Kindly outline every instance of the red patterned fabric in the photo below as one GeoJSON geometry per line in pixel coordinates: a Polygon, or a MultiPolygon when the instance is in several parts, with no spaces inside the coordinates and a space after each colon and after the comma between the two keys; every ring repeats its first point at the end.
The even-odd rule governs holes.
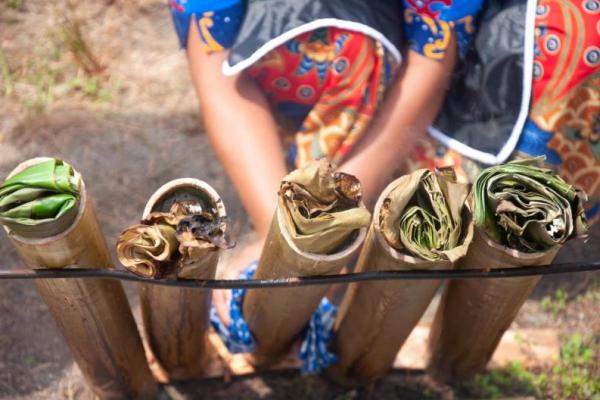
{"type": "Polygon", "coordinates": [[[247,70],[266,94],[275,110],[289,119],[301,121],[300,127],[295,134],[294,143],[290,151],[291,162],[298,167],[310,160],[325,157],[334,162],[340,162],[348,153],[353,145],[365,131],[391,79],[396,64],[380,43],[363,34],[335,28],[323,28],[300,35],[275,49],[247,70]]]}
{"type": "Polygon", "coordinates": [[[600,4],[597,0],[579,1],[549,0],[541,0],[538,4],[536,15],[536,43],[534,67],[533,104],[538,107],[540,102],[553,103],[569,95],[575,88],[586,80],[592,73],[597,72],[600,65],[600,4]]]}

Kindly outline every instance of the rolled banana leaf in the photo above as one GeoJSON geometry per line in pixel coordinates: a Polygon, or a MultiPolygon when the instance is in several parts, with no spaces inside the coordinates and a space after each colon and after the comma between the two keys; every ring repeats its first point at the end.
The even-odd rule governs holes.
{"type": "MultiPolygon", "coordinates": [[[[361,202],[362,190],[359,181],[353,176],[336,172],[326,160],[321,160],[294,171],[283,179],[280,187],[278,205],[254,277],[256,279],[273,279],[332,274],[338,273],[352,257],[364,239],[366,228],[370,222],[370,214],[361,202]]],[[[272,364],[285,355],[308,321],[327,290],[326,286],[302,287],[304,288],[248,290],[244,299],[243,314],[256,342],[256,350],[251,361],[258,365],[272,364]]]]}
{"type": "Polygon", "coordinates": [[[143,219],[141,224],[135,225],[125,230],[120,236],[117,243],[117,254],[120,261],[128,270],[138,275],[149,278],[161,278],[169,276],[180,278],[199,279],[202,274],[202,264],[214,253],[220,249],[232,247],[225,235],[226,225],[225,218],[218,216],[215,209],[204,210],[199,202],[186,200],[173,203],[169,212],[153,212],[143,219]]]}
{"type": "MultiPolygon", "coordinates": [[[[468,185],[457,183],[452,170],[445,169],[437,172],[422,169],[400,178],[390,184],[382,193],[375,207],[373,219],[356,267],[356,272],[422,269],[448,269],[465,254],[472,239],[473,226],[464,202],[470,190],[468,185]]],[[[327,375],[338,383],[348,386],[367,384],[383,374],[391,367],[400,348],[423,314],[440,285],[440,281],[427,280],[406,282],[394,281],[362,282],[350,284],[342,302],[334,328],[335,335],[332,348],[339,361],[327,370],[327,375]]]]}
{"type": "Polygon", "coordinates": [[[148,225],[138,224],[129,228],[121,234],[117,246],[117,251],[120,262],[129,270],[138,275],[149,278],[166,275],[171,271],[175,264],[175,255],[178,245],[175,228],[167,224],[148,225]]]}
{"type": "Polygon", "coordinates": [[[0,188],[0,223],[8,227],[13,231],[29,237],[48,237],[66,230],[73,222],[78,212],[80,177],[69,164],[57,159],[46,159],[46,160],[28,167],[4,181],[0,188]]]}
{"type": "Polygon", "coordinates": [[[331,254],[358,229],[368,226],[371,216],[367,209],[360,206],[362,192],[359,180],[351,175],[333,171],[326,160],[321,160],[301,169],[297,169],[284,178],[281,184],[279,195],[280,205],[283,209],[289,231],[293,241],[300,250],[316,254],[331,254]]]}
{"type": "MultiPolygon", "coordinates": [[[[584,194],[567,184],[550,170],[537,166],[539,159],[528,159],[511,162],[484,170],[475,180],[472,206],[476,228],[473,242],[466,256],[457,263],[458,268],[513,268],[550,264],[565,241],[585,234],[587,225],[583,210],[584,194]]],[[[468,378],[483,370],[491,358],[502,336],[541,277],[451,281],[447,286],[436,314],[430,334],[428,372],[438,381],[448,381],[468,378]]]]}
{"type": "Polygon", "coordinates": [[[587,199],[585,194],[567,183],[549,170],[536,165],[541,161],[539,158],[514,161],[484,170],[476,180],[474,186],[474,222],[494,241],[513,249],[525,252],[542,252],[563,243],[570,238],[584,235],[587,231],[587,223],[582,203],[587,199]]]}
{"type": "Polygon", "coordinates": [[[453,170],[446,168],[436,173],[426,169],[421,169],[414,172],[395,187],[384,201],[379,218],[382,233],[388,244],[394,248],[419,259],[431,261],[443,260],[452,261],[464,256],[466,248],[458,246],[462,231],[462,214],[469,191],[469,185],[457,183],[453,170]]]}

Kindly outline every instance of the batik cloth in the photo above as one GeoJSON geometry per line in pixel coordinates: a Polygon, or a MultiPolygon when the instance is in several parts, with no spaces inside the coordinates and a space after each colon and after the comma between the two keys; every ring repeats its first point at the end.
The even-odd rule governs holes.
{"type": "MultiPolygon", "coordinates": [[[[308,161],[325,157],[336,164],[342,162],[354,145],[366,130],[393,77],[397,64],[394,57],[382,43],[360,32],[343,29],[328,27],[301,34],[271,51],[247,71],[258,83],[268,98],[274,110],[284,120],[279,123],[295,132],[293,142],[289,144],[288,160],[291,166],[300,167],[308,161]]],[[[455,32],[461,55],[465,52],[474,32],[474,21],[482,0],[464,2],[460,0],[428,1],[416,1],[404,0],[404,30],[412,49],[432,59],[442,59],[449,45],[451,37],[455,32]]]]}
{"type": "Polygon", "coordinates": [[[365,131],[392,78],[396,63],[381,43],[363,34],[336,28],[322,28],[298,36],[273,50],[247,70],[263,90],[274,110],[282,118],[281,125],[291,127],[295,134],[289,153],[290,164],[299,168],[308,161],[323,158],[340,163],[365,131]]]}
{"type": "MultiPolygon", "coordinates": [[[[290,167],[300,167],[308,161],[325,157],[336,164],[342,162],[359,138],[364,134],[392,78],[399,61],[396,46],[402,25],[407,42],[413,50],[433,59],[442,59],[449,45],[451,37],[455,32],[460,53],[464,54],[474,31],[474,20],[482,0],[397,0],[395,8],[392,1],[386,0],[388,4],[380,3],[375,11],[392,10],[399,15],[369,15],[370,8],[361,9],[359,15],[343,3],[334,7],[324,1],[322,6],[300,7],[295,1],[278,1],[279,14],[296,15],[299,22],[308,17],[303,12],[314,12],[314,22],[326,22],[334,14],[336,21],[345,15],[350,20],[336,23],[342,26],[347,22],[355,24],[356,30],[329,26],[302,33],[274,48],[244,70],[256,80],[268,98],[284,131],[293,133],[284,137],[290,167]]],[[[235,42],[238,31],[252,28],[250,38],[258,37],[253,45],[268,48],[271,41],[263,44],[260,39],[289,33],[254,25],[276,23],[265,16],[248,17],[252,12],[251,7],[264,7],[264,2],[254,1],[246,5],[242,0],[170,0],[169,4],[181,46],[186,47],[189,25],[196,22],[203,49],[210,53],[242,45],[235,42]],[[269,35],[255,32],[258,28],[269,30],[269,35]]],[[[357,9],[364,3],[355,3],[357,9]]]]}
{"type": "MultiPolygon", "coordinates": [[[[512,158],[545,155],[545,163],[571,184],[585,191],[590,199],[585,208],[589,222],[595,222],[600,216],[600,48],[599,26],[600,4],[599,0],[569,1],[539,0],[536,13],[535,46],[531,104],[528,118],[512,158]]],[[[450,165],[455,167],[464,180],[473,181],[483,166],[444,146],[433,138],[423,138],[411,154],[406,167],[410,171],[417,168],[450,165]]]]}
{"type": "Polygon", "coordinates": [[[465,54],[475,31],[475,23],[477,14],[482,6],[483,0],[402,0],[403,6],[403,12],[404,30],[410,49],[430,58],[439,60],[443,59],[449,47],[454,33],[459,54],[462,58],[465,54]]]}
{"type": "MultiPolygon", "coordinates": [[[[298,355],[301,362],[301,372],[308,374],[317,374],[337,361],[336,355],[327,350],[333,335],[332,330],[338,308],[324,297],[313,314],[309,322],[300,336],[302,340],[298,355]]],[[[251,352],[257,347],[249,327],[242,314],[244,300],[246,289],[232,289],[232,295],[229,306],[230,321],[229,325],[225,325],[219,318],[214,305],[211,306],[210,318],[211,324],[231,353],[240,353],[251,352]]],[[[241,274],[239,279],[252,279],[259,263],[253,262],[241,274]]]]}

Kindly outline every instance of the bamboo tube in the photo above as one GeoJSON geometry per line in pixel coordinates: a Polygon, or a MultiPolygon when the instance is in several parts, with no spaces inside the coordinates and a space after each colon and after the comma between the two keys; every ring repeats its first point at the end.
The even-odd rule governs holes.
{"type": "MultiPolygon", "coordinates": [[[[157,388],[147,364],[140,337],[125,294],[119,281],[97,279],[53,279],[55,280],[36,280],[37,289],[52,314],[72,353],[74,359],[94,393],[102,399],[153,398],[157,388]]],[[[32,239],[14,233],[7,229],[8,236],[25,265],[31,268],[60,268],[76,265],[89,268],[112,268],[112,261],[95,214],[94,208],[82,181],[80,193],[78,213],[72,225],[62,232],[50,237],[32,239]]],[[[47,160],[47,158],[35,158],[22,163],[12,172],[11,176],[28,167],[47,160]]]]}
{"type": "MultiPolygon", "coordinates": [[[[208,355],[207,329],[209,325],[209,316],[211,291],[185,288],[174,288],[155,285],[141,284],[139,289],[143,322],[148,341],[155,356],[168,375],[170,380],[186,380],[204,376],[208,355]]],[[[160,211],[167,212],[174,201],[189,200],[198,200],[202,204],[208,204],[216,209],[219,217],[226,218],[226,212],[223,202],[215,190],[205,182],[196,179],[184,178],[169,182],[161,187],[151,196],[144,210],[144,219],[152,212],[160,211]]],[[[220,251],[214,251],[194,267],[194,276],[187,277],[196,279],[214,279],[220,251]]]]}
{"type": "MultiPolygon", "coordinates": [[[[474,241],[467,254],[458,264],[458,268],[516,268],[524,266],[535,266],[551,263],[563,243],[569,239],[586,236],[587,226],[583,205],[586,195],[568,184],[550,170],[539,166],[543,160],[539,158],[518,160],[487,168],[476,178],[473,188],[473,218],[476,229],[474,241]]],[[[430,332],[430,356],[428,370],[435,379],[442,381],[467,378],[483,370],[486,366],[502,336],[539,280],[539,276],[488,280],[467,280],[451,282],[446,289],[430,332]]]]}
{"type": "MultiPolygon", "coordinates": [[[[470,279],[450,282],[445,291],[435,317],[429,339],[429,350],[430,356],[427,371],[435,380],[442,381],[468,378],[483,370],[491,358],[503,334],[507,329],[541,277],[520,277],[497,279],[470,279]]],[[[514,268],[550,264],[561,246],[555,246],[545,252],[527,253],[508,248],[492,241],[481,229],[476,228],[473,242],[466,256],[458,262],[458,268],[514,268]]]]}
{"type": "MultiPolygon", "coordinates": [[[[418,322],[441,284],[440,280],[418,280],[409,282],[387,281],[354,283],[350,284],[342,302],[334,327],[335,334],[332,349],[338,358],[337,363],[329,367],[326,372],[328,377],[345,386],[351,386],[368,383],[385,373],[391,367],[398,352],[410,333],[418,322]]],[[[390,193],[397,188],[404,187],[409,176],[405,176],[391,183],[381,194],[374,210],[373,219],[356,267],[356,272],[422,269],[434,270],[452,268],[453,263],[449,260],[429,261],[409,255],[394,248],[385,240],[380,223],[382,207],[389,199],[390,193]]],[[[473,226],[469,215],[465,207],[462,214],[462,233],[457,252],[462,248],[465,253],[473,235],[473,226]]]]}
{"type": "MultiPolygon", "coordinates": [[[[243,314],[256,341],[257,346],[249,361],[259,366],[272,364],[284,356],[309,319],[328,289],[325,285],[299,288],[284,288],[250,290],[246,293],[243,306],[243,314]]],[[[363,241],[366,234],[366,228],[359,229],[352,241],[340,251],[330,255],[313,254],[300,250],[293,241],[286,225],[283,207],[281,205],[276,209],[254,279],[281,279],[304,276],[337,274],[349,262],[363,241]]]]}

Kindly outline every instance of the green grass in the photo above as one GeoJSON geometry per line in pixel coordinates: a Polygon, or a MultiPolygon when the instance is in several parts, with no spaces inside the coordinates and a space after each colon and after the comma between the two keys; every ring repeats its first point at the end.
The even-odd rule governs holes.
{"type": "Polygon", "coordinates": [[[110,102],[112,99],[112,91],[110,86],[106,84],[98,77],[91,77],[87,78],[75,78],[68,82],[69,86],[72,90],[80,92],[92,99],[98,102],[110,102]]]}
{"type": "Polygon", "coordinates": [[[24,0],[6,0],[5,2],[7,6],[8,7],[15,10],[22,10],[24,5],[24,0]]]}
{"type": "Polygon", "coordinates": [[[549,388],[551,392],[559,395],[564,398],[587,399],[600,399],[600,378],[597,374],[598,365],[595,365],[597,361],[594,356],[598,349],[598,338],[588,338],[588,340],[583,340],[582,336],[578,334],[574,334],[565,342],[561,348],[560,357],[560,362],[552,368],[552,375],[553,379],[549,382],[549,388]]]}
{"type": "Polygon", "coordinates": [[[112,101],[116,85],[105,72],[104,66],[100,64],[85,37],[85,26],[82,22],[68,20],[66,24],[59,24],[47,30],[43,35],[43,40],[36,41],[25,53],[22,48],[16,48],[18,56],[11,54],[7,48],[0,47],[0,95],[10,96],[32,111],[40,112],[58,100],[73,97],[99,103],[106,103],[112,101]]]}
{"type": "Polygon", "coordinates": [[[580,295],[575,300],[579,303],[587,302],[587,301],[599,303],[596,306],[600,305],[600,279],[596,279],[598,280],[593,281],[589,288],[588,288],[584,294],[580,295]]]}
{"type": "MultiPolygon", "coordinates": [[[[65,51],[59,44],[53,47],[35,48],[33,57],[22,67],[20,76],[12,76],[13,82],[24,84],[34,89],[26,92],[18,98],[27,108],[37,111],[43,110],[59,99],[77,96],[99,103],[106,103],[112,100],[113,87],[107,79],[101,77],[79,73],[77,67],[65,61],[65,51]]],[[[3,75],[9,72],[8,67],[4,68],[0,53],[0,71],[3,75]]],[[[13,88],[5,87],[4,91],[7,96],[13,88]]]]}
{"type": "Polygon", "coordinates": [[[565,339],[561,346],[560,357],[556,364],[549,370],[531,371],[526,370],[520,363],[514,362],[504,369],[494,370],[477,376],[472,380],[463,384],[456,389],[459,398],[492,399],[510,396],[532,396],[536,398],[543,398],[600,400],[600,378],[597,374],[597,368],[595,356],[599,348],[598,338],[590,337],[584,339],[580,334],[574,334],[565,339]]]}
{"type": "Polygon", "coordinates": [[[568,294],[566,290],[562,288],[558,288],[553,296],[546,296],[542,299],[541,304],[543,310],[547,312],[551,312],[555,318],[566,309],[568,298],[568,294]]]}
{"type": "Polygon", "coordinates": [[[510,395],[531,396],[540,397],[544,391],[547,383],[547,377],[544,373],[535,374],[524,369],[520,363],[515,362],[503,369],[493,370],[486,373],[478,375],[472,380],[459,387],[458,392],[460,398],[495,399],[504,397],[510,395]]]}

